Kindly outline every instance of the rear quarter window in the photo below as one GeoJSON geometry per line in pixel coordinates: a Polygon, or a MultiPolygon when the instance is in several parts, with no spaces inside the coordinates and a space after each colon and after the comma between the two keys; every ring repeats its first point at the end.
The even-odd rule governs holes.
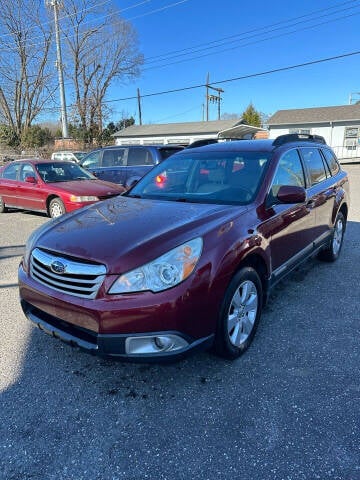
{"type": "Polygon", "coordinates": [[[322,149],[322,151],[326,161],[331,173],[333,176],[337,174],[340,170],[340,167],[334,153],[330,150],[326,149],[322,149]]]}

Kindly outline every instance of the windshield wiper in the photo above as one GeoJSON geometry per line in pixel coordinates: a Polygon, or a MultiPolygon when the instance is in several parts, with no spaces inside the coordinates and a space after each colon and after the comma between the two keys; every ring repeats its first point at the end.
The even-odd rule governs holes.
{"type": "Polygon", "coordinates": [[[134,198],[141,199],[142,197],[141,195],[137,194],[125,194],[127,195],[123,195],[130,198],[134,198]]]}

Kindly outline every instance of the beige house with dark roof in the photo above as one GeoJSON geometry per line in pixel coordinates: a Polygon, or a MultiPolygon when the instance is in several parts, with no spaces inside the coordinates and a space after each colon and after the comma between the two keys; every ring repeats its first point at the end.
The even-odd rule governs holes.
{"type": "Polygon", "coordinates": [[[245,124],[241,119],[222,120],[203,122],[191,122],[160,124],[133,125],[115,133],[114,136],[116,145],[127,145],[132,144],[136,145],[167,144],[178,144],[187,145],[192,143],[197,140],[203,140],[211,138],[229,139],[242,138],[253,138],[257,132],[263,132],[266,130],[245,124]]]}
{"type": "Polygon", "coordinates": [[[280,135],[290,133],[309,133],[323,136],[328,144],[333,148],[340,159],[355,158],[360,157],[360,104],[350,105],[336,106],[286,110],[279,110],[268,120],[269,134],[269,138],[275,138],[280,135]]]}

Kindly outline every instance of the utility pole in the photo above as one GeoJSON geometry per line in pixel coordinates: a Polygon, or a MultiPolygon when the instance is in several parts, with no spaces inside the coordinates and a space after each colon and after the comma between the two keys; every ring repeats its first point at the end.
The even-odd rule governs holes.
{"type": "Polygon", "coordinates": [[[206,85],[206,121],[209,121],[209,73],[207,74],[206,85]]]}
{"type": "Polygon", "coordinates": [[[209,101],[212,103],[217,103],[218,109],[218,120],[220,120],[220,113],[221,107],[220,109],[222,99],[221,98],[221,93],[224,93],[224,90],[220,88],[212,87],[209,83],[209,73],[207,74],[206,91],[206,121],[209,121],[209,101]],[[217,92],[217,95],[209,95],[209,89],[213,90],[217,92]]]}
{"type": "Polygon", "coordinates": [[[140,91],[138,87],[137,92],[138,104],[139,120],[139,125],[142,125],[142,117],[141,106],[141,102],[140,91]]]}
{"type": "Polygon", "coordinates": [[[56,66],[58,70],[58,76],[60,96],[61,113],[62,131],[62,138],[68,138],[68,131],[67,120],[66,105],[64,84],[63,73],[63,68],[61,51],[60,36],[59,24],[58,17],[58,10],[62,5],[61,0],[45,0],[48,7],[53,7],[54,13],[55,31],[56,39],[57,57],[56,66]]]}

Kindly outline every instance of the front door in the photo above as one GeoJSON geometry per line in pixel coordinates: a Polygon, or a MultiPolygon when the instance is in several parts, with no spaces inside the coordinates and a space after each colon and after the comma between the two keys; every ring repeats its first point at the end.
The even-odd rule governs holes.
{"type": "Polygon", "coordinates": [[[315,236],[315,215],[312,201],[308,199],[303,203],[299,204],[282,204],[277,201],[277,193],[280,187],[284,185],[306,187],[304,171],[297,149],[293,149],[285,153],[279,160],[278,166],[269,190],[267,201],[266,217],[261,227],[261,232],[268,240],[271,251],[272,265],[272,271],[275,277],[279,277],[290,269],[302,256],[306,256],[313,248],[313,244],[315,236]]]}

